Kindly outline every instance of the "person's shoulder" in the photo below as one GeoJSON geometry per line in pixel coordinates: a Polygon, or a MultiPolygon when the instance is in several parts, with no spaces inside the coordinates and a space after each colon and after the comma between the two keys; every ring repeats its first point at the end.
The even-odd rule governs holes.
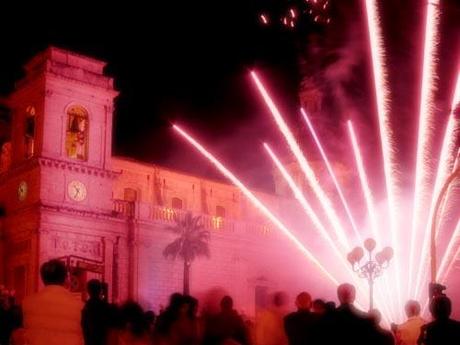
{"type": "Polygon", "coordinates": [[[287,314],[284,317],[285,320],[291,319],[296,317],[297,316],[297,312],[291,312],[287,314]]]}
{"type": "Polygon", "coordinates": [[[452,319],[450,319],[450,322],[452,326],[458,329],[460,329],[460,321],[452,319]]]}

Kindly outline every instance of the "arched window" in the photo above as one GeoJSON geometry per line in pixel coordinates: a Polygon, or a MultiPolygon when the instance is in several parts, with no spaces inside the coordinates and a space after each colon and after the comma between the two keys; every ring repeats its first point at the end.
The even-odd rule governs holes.
{"type": "Polygon", "coordinates": [[[87,160],[88,150],[88,125],[89,127],[88,113],[84,107],[77,105],[75,105],[68,108],[67,113],[68,122],[67,120],[66,143],[66,152],[68,157],[74,159],[85,161],[87,160]]]}
{"type": "Polygon", "coordinates": [[[35,118],[36,112],[34,106],[29,106],[26,108],[25,129],[24,135],[25,153],[25,159],[33,157],[35,150],[35,146],[36,116],[35,118]]]}
{"type": "Polygon", "coordinates": [[[182,199],[175,197],[173,198],[172,199],[172,208],[175,209],[182,209],[183,207],[183,203],[182,199]]]}
{"type": "Polygon", "coordinates": [[[124,200],[127,201],[132,202],[136,202],[138,199],[138,194],[136,190],[132,188],[125,188],[124,191],[124,200]]]}
{"type": "Polygon", "coordinates": [[[221,206],[216,206],[216,216],[218,217],[225,218],[226,212],[225,208],[221,206]]]}

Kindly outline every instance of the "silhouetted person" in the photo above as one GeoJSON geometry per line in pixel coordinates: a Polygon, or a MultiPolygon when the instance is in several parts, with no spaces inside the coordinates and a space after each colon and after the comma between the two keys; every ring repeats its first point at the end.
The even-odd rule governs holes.
{"type": "Polygon", "coordinates": [[[184,296],[179,293],[173,293],[170,297],[169,304],[165,310],[160,313],[157,319],[155,327],[155,337],[156,342],[158,342],[167,339],[170,333],[171,326],[177,318],[179,313],[180,308],[183,303],[184,296]]]}
{"type": "Polygon", "coordinates": [[[229,296],[224,296],[221,301],[220,305],[221,309],[220,313],[214,316],[209,316],[206,322],[204,339],[203,344],[208,345],[219,345],[225,342],[229,342],[233,341],[243,345],[248,345],[248,337],[244,322],[241,317],[233,307],[233,299],[229,296]]]}
{"type": "Polygon", "coordinates": [[[329,325],[329,329],[327,328],[322,329],[323,333],[324,341],[319,343],[336,344],[368,345],[372,343],[373,327],[368,315],[355,307],[354,304],[356,293],[354,286],[350,284],[343,284],[338,287],[337,292],[338,298],[340,302],[340,306],[336,310],[329,325]]]}
{"type": "Polygon", "coordinates": [[[317,344],[317,340],[316,340],[319,315],[312,313],[310,309],[312,305],[311,296],[306,292],[301,292],[296,299],[296,303],[297,311],[289,314],[284,319],[284,327],[288,339],[289,345],[304,345],[317,344]]]}
{"type": "Polygon", "coordinates": [[[8,337],[10,340],[10,344],[14,338],[18,338],[17,337],[18,332],[23,332],[23,318],[22,309],[16,302],[16,298],[13,296],[9,296],[7,300],[8,304],[6,314],[6,318],[8,333],[8,337]]]}
{"type": "Polygon", "coordinates": [[[37,293],[26,297],[23,302],[23,307],[24,325],[29,345],[83,345],[83,338],[80,322],[83,305],[80,299],[65,288],[64,285],[67,275],[67,270],[65,264],[59,260],[50,260],[42,265],[40,271],[41,277],[45,287],[37,293]]]}
{"type": "MultiPolygon", "coordinates": [[[[312,308],[314,313],[319,315],[323,315],[326,313],[327,309],[326,303],[324,300],[320,299],[315,299],[312,303],[312,308]]],[[[335,307],[334,308],[335,310],[335,307]]]]}
{"type": "Polygon", "coordinates": [[[283,292],[277,292],[273,294],[271,306],[266,310],[261,311],[256,322],[256,341],[258,345],[286,345],[288,342],[284,329],[284,318],[287,314],[287,295],[283,292]]]}
{"type": "Polygon", "coordinates": [[[120,322],[120,326],[118,333],[118,340],[116,345],[150,345],[151,341],[151,337],[148,330],[148,325],[145,318],[145,313],[140,305],[132,301],[128,301],[122,305],[119,311],[120,322]]]}
{"type": "Polygon", "coordinates": [[[398,345],[416,345],[418,340],[420,336],[422,326],[427,322],[423,319],[420,315],[421,308],[419,302],[413,300],[409,300],[405,306],[405,311],[408,318],[407,321],[402,324],[395,327],[396,341],[398,345]]]}
{"type": "Polygon", "coordinates": [[[167,343],[170,345],[195,345],[199,343],[198,331],[197,312],[198,302],[193,296],[185,295],[182,299],[175,318],[172,323],[169,332],[167,339],[167,343]]]}
{"type": "Polygon", "coordinates": [[[430,311],[434,319],[435,320],[422,327],[422,332],[418,342],[418,344],[431,345],[456,345],[460,344],[460,322],[450,319],[452,308],[451,302],[449,298],[445,296],[438,296],[433,299],[430,304],[430,311]]]}
{"type": "Polygon", "coordinates": [[[0,296],[0,345],[8,345],[9,343],[9,334],[8,325],[7,300],[6,296],[0,296]]]}
{"type": "Polygon", "coordinates": [[[85,345],[104,345],[107,343],[107,339],[109,324],[109,304],[103,300],[103,292],[102,283],[96,279],[92,279],[87,284],[87,290],[89,298],[83,309],[81,319],[81,324],[83,332],[85,345]]]}
{"type": "Polygon", "coordinates": [[[154,312],[155,311],[149,310],[145,312],[144,316],[148,327],[149,333],[153,338],[154,333],[156,316],[154,312]]]}
{"type": "Polygon", "coordinates": [[[376,309],[372,309],[374,310],[369,311],[369,314],[374,327],[372,336],[374,340],[373,339],[372,345],[395,345],[395,340],[393,334],[389,331],[382,328],[380,324],[382,317],[380,311],[376,309]]]}

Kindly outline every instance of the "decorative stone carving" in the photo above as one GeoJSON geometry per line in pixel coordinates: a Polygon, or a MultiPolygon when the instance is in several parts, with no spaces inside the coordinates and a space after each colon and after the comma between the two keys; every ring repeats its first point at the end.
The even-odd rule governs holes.
{"type": "Polygon", "coordinates": [[[103,260],[103,250],[102,241],[92,241],[80,239],[56,237],[52,239],[52,244],[57,255],[74,255],[92,259],[97,260],[103,260]]]}

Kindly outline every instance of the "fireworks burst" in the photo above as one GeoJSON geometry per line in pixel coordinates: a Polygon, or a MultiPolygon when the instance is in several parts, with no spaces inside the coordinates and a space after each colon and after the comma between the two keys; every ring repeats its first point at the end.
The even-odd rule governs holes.
{"type": "Polygon", "coordinates": [[[279,26],[287,28],[291,30],[296,28],[299,24],[303,22],[316,25],[326,25],[331,22],[330,13],[330,0],[299,0],[295,1],[285,1],[281,6],[281,10],[278,9],[270,11],[266,10],[260,12],[259,17],[260,24],[264,26],[279,26]]]}
{"type": "MultiPolygon", "coordinates": [[[[460,73],[457,81],[456,88],[438,159],[433,151],[433,99],[439,16],[437,7],[438,1],[431,1],[427,7],[424,45],[419,122],[413,199],[408,202],[413,211],[409,245],[403,247],[406,235],[402,230],[402,205],[394,137],[391,120],[390,95],[385,64],[385,52],[378,8],[376,0],[363,0],[366,15],[374,85],[372,90],[375,97],[380,137],[386,194],[385,210],[380,210],[377,206],[370,186],[359,140],[351,121],[347,122],[350,141],[350,150],[353,154],[371,231],[376,240],[380,242],[390,237],[395,253],[395,261],[390,272],[391,276],[384,279],[385,287],[377,286],[376,302],[382,310],[387,321],[402,321],[403,298],[421,297],[421,289],[427,283],[429,232],[431,223],[437,216],[434,209],[436,199],[446,179],[458,164],[460,124],[460,73]],[[379,213],[389,216],[389,233],[385,232],[385,226],[380,223],[379,213]],[[433,161],[438,161],[437,169],[430,169],[433,161]],[[402,252],[409,252],[406,258],[402,252]]],[[[265,149],[318,233],[325,240],[333,254],[339,259],[340,267],[344,266],[340,276],[333,273],[338,263],[321,261],[318,254],[299,239],[231,172],[199,143],[178,126],[174,126],[175,130],[217,167],[220,172],[239,188],[242,192],[319,270],[330,282],[337,284],[340,279],[355,280],[355,276],[344,259],[352,243],[361,242],[365,233],[360,231],[349,204],[321,142],[307,113],[302,109],[301,114],[317,147],[341,201],[341,207],[346,210],[347,219],[341,219],[337,211],[338,206],[333,203],[318,179],[311,164],[258,75],[253,71],[251,76],[271,115],[310,187],[322,213],[322,218],[314,208],[302,189],[294,180],[286,167],[268,145],[264,144],[265,149]],[[346,230],[349,222],[354,230],[354,239],[346,230]]],[[[328,11],[330,1],[314,0],[303,0],[302,5],[290,6],[278,17],[272,13],[266,12],[260,14],[260,21],[264,26],[280,22],[285,26],[294,27],[305,15],[314,21],[328,11]]],[[[442,256],[437,279],[445,280],[451,269],[455,257],[460,251],[455,245],[455,236],[460,236],[460,221],[442,256]]],[[[365,302],[362,283],[356,280],[361,302],[365,302]]]]}

